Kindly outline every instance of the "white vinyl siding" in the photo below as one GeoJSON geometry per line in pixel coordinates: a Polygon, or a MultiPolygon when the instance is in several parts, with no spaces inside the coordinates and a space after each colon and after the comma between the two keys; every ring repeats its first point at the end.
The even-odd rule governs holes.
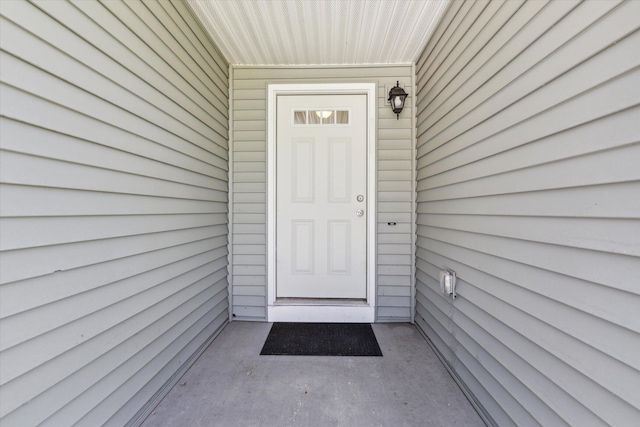
{"type": "Polygon", "coordinates": [[[109,2],[86,1],[3,1],[0,7],[1,70],[0,235],[0,424],[9,426],[44,425],[124,425],[141,417],[148,402],[169,386],[228,320],[227,268],[228,222],[228,65],[183,2],[109,2]]]}
{"type": "Polygon", "coordinates": [[[417,64],[417,224],[416,321],[490,418],[500,425],[606,425],[631,426],[640,419],[640,281],[640,50],[640,1],[481,1],[452,3],[417,64]],[[458,295],[454,301],[439,294],[439,270],[449,268],[458,273],[458,295]]]}
{"type": "Polygon", "coordinates": [[[234,67],[232,78],[233,131],[232,144],[232,219],[233,316],[239,320],[266,320],[266,129],[266,100],[268,84],[299,83],[358,83],[375,82],[377,86],[377,168],[378,184],[377,204],[378,208],[377,241],[377,321],[407,321],[411,319],[411,297],[413,253],[413,167],[414,147],[412,129],[412,111],[410,101],[398,120],[386,101],[388,90],[398,79],[412,97],[412,66],[393,66],[349,67],[300,67],[296,68],[260,67],[234,67]],[[397,224],[390,227],[389,222],[397,224]]]}

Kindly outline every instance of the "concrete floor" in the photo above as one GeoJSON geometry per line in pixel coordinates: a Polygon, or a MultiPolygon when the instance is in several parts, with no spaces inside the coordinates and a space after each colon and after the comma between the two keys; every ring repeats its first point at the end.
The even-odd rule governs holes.
{"type": "Polygon", "coordinates": [[[373,328],[384,356],[376,357],[259,356],[260,352],[272,324],[266,323],[232,322],[222,332],[146,420],[142,427],[169,426],[387,426],[484,426],[484,424],[419,332],[411,324],[374,324],[373,328]]]}

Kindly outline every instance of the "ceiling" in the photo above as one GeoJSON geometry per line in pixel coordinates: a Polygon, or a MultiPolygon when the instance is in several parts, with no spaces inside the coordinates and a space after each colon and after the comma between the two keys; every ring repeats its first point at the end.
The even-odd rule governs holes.
{"type": "Polygon", "coordinates": [[[195,13],[230,64],[241,65],[384,64],[414,63],[421,53],[450,0],[188,0],[195,13]]]}

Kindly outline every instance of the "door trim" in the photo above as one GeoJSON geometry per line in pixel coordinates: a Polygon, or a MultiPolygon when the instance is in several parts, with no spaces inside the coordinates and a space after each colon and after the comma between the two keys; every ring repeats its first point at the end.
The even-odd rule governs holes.
{"type": "Polygon", "coordinates": [[[309,322],[356,322],[371,323],[375,321],[376,283],[376,231],[377,217],[376,206],[377,202],[376,157],[377,148],[376,127],[376,83],[341,83],[339,84],[269,84],[267,91],[267,261],[267,321],[272,322],[286,321],[309,322]],[[367,208],[368,212],[367,225],[367,301],[342,302],[338,303],[316,301],[306,302],[302,301],[288,302],[276,301],[276,142],[276,100],[278,95],[316,95],[365,94],[367,98],[367,133],[367,208]]]}

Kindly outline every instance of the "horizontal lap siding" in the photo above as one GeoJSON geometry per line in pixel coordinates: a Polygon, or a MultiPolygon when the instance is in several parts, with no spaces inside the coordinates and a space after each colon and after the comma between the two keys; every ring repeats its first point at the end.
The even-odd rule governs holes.
{"type": "Polygon", "coordinates": [[[640,364],[637,356],[640,351],[640,239],[640,105],[639,3],[634,1],[505,2],[453,2],[417,64],[417,210],[416,321],[488,414],[500,425],[631,425],[640,418],[640,364]],[[454,301],[439,294],[439,272],[447,267],[458,273],[458,295],[454,301]]]}
{"type": "Polygon", "coordinates": [[[0,128],[2,135],[0,166],[1,187],[0,222],[2,268],[0,275],[0,414],[3,425],[123,425],[130,421],[227,321],[228,167],[228,66],[184,4],[177,2],[7,2],[2,4],[1,41],[2,86],[0,128]]]}
{"type": "Polygon", "coordinates": [[[267,84],[375,82],[377,86],[378,144],[377,159],[378,192],[377,259],[377,321],[406,321],[411,319],[411,285],[413,254],[413,161],[414,151],[412,131],[411,108],[407,106],[398,121],[386,102],[387,89],[399,80],[412,97],[411,66],[374,67],[283,68],[235,67],[233,74],[233,167],[233,227],[232,231],[233,249],[233,314],[235,319],[265,321],[266,317],[267,291],[266,266],[266,102],[267,84]],[[396,226],[389,226],[387,222],[396,222],[396,226]]]}

